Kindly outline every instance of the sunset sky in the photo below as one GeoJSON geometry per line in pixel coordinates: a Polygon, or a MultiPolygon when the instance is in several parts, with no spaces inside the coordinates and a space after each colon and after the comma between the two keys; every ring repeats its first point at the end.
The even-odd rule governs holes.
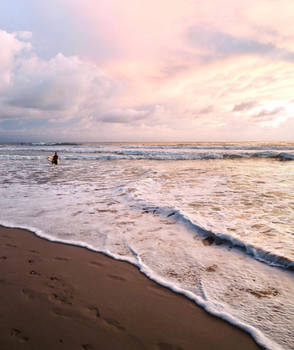
{"type": "Polygon", "coordinates": [[[53,0],[49,1],[31,0],[1,0],[0,8],[0,140],[113,141],[241,141],[294,140],[294,0],[207,0],[53,0]]]}

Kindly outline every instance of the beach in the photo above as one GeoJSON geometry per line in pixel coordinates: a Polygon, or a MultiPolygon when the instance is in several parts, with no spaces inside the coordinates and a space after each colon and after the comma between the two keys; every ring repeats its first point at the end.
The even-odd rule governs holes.
{"type": "MultiPolygon", "coordinates": [[[[171,344],[175,348],[219,348],[220,343],[226,348],[240,348],[236,330],[241,334],[249,334],[256,344],[269,350],[292,350],[294,346],[293,330],[294,314],[294,245],[293,232],[294,198],[292,188],[294,173],[293,162],[285,160],[294,156],[294,143],[269,144],[247,143],[129,144],[78,143],[74,144],[30,143],[26,144],[0,144],[0,196],[1,200],[0,225],[29,231],[12,230],[9,235],[14,242],[4,242],[0,260],[4,275],[10,265],[14,282],[10,285],[19,285],[14,300],[25,300],[31,313],[31,300],[43,301],[32,318],[39,325],[40,309],[45,308],[42,314],[50,316],[45,323],[70,322],[74,319],[74,325],[67,325],[71,332],[59,326],[41,327],[47,332],[59,330],[58,337],[52,336],[55,342],[76,342],[68,348],[90,344],[95,348],[143,348],[166,349],[171,344]],[[93,328],[97,338],[82,336],[80,321],[93,328]],[[60,155],[60,164],[54,167],[46,158],[56,152],[60,155]],[[23,249],[18,253],[18,248],[37,244],[37,248],[23,249]],[[101,345],[106,338],[110,339],[110,346],[101,345]],[[101,267],[89,262],[97,260],[101,267]],[[31,282],[40,284],[33,289],[31,282]]],[[[14,340],[33,338],[29,331],[16,324],[10,324],[3,334],[12,334],[14,340]]],[[[11,292],[5,283],[3,304],[11,308],[11,292]]],[[[28,315],[21,305],[16,305],[16,311],[12,315],[28,315]]],[[[23,321],[26,326],[34,323],[23,321]]]]}
{"type": "Polygon", "coordinates": [[[249,335],[223,321],[208,314],[194,303],[186,298],[158,285],[144,276],[136,267],[128,263],[117,261],[104,255],[80,247],[47,241],[25,230],[0,227],[1,246],[0,261],[1,274],[0,335],[0,346],[2,350],[25,349],[148,349],[168,350],[177,349],[260,349],[249,335]]]}

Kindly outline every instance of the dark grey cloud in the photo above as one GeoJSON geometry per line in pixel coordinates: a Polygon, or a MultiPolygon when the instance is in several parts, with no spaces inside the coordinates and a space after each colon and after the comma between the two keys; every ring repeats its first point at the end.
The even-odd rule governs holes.
{"type": "Polygon", "coordinates": [[[143,107],[131,108],[119,109],[111,111],[102,115],[97,118],[100,122],[109,123],[114,123],[127,124],[136,122],[144,119],[148,117],[154,110],[154,106],[145,106],[143,107]]]}
{"type": "Polygon", "coordinates": [[[214,109],[213,105],[210,105],[200,110],[198,113],[202,115],[211,113],[214,109]]]}
{"type": "Polygon", "coordinates": [[[266,110],[264,109],[262,110],[257,114],[253,116],[253,120],[260,122],[261,121],[266,121],[274,119],[274,117],[278,115],[286,109],[283,107],[278,107],[272,110],[266,110]]]}
{"type": "Polygon", "coordinates": [[[0,121],[0,125],[1,129],[9,131],[10,130],[20,130],[25,128],[26,129],[37,128],[42,127],[40,128],[45,128],[50,125],[49,121],[39,118],[41,119],[31,118],[27,118],[29,119],[13,120],[8,120],[0,121]]]}
{"type": "Polygon", "coordinates": [[[243,111],[247,111],[251,109],[257,105],[257,102],[255,101],[250,101],[246,102],[243,102],[239,104],[236,104],[232,110],[233,112],[237,111],[238,112],[243,111]]]}
{"type": "Polygon", "coordinates": [[[70,96],[71,98],[64,96],[57,95],[53,96],[50,94],[50,90],[54,90],[54,87],[49,84],[43,83],[31,86],[26,89],[15,89],[14,96],[9,97],[6,102],[10,105],[16,107],[32,109],[36,109],[46,111],[51,111],[58,110],[60,111],[68,109],[74,101],[73,96],[70,96]]]}
{"type": "Polygon", "coordinates": [[[206,51],[198,57],[204,61],[208,61],[240,55],[246,55],[250,54],[262,56],[294,62],[294,52],[276,46],[272,43],[264,43],[250,38],[236,37],[226,33],[209,29],[209,28],[197,26],[189,29],[187,35],[189,43],[194,47],[206,51]]]}

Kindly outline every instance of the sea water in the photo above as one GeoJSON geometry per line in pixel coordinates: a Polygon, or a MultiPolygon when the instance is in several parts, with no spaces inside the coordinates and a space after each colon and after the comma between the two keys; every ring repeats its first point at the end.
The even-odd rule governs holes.
{"type": "Polygon", "coordinates": [[[258,343],[269,349],[294,349],[294,343],[294,160],[294,144],[222,143],[153,144],[101,143],[68,144],[64,143],[29,143],[25,144],[0,144],[0,223],[7,226],[28,228],[44,238],[83,246],[135,264],[144,274],[161,284],[190,298],[209,312],[242,328],[251,334],[258,343]],[[61,163],[58,167],[51,165],[46,158],[55,151],[59,153],[61,163]]]}

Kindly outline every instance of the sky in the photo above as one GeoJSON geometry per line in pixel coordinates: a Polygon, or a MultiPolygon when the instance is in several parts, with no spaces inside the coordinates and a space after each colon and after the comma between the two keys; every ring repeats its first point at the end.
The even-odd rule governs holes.
{"type": "Polygon", "coordinates": [[[0,141],[170,141],[174,142],[203,141],[294,141],[294,41],[293,0],[115,0],[1,0],[0,8],[0,141]]]}

